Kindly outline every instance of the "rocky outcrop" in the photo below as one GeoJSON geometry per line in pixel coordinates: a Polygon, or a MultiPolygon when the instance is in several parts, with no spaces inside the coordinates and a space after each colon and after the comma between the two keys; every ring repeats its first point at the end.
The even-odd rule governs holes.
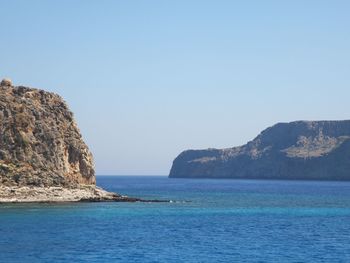
{"type": "Polygon", "coordinates": [[[0,82],[0,203],[37,202],[113,201],[124,202],[153,202],[158,200],[143,200],[112,193],[95,186],[95,174],[92,154],[84,142],[71,112],[61,97],[56,94],[22,86],[14,87],[10,79],[5,79],[0,82]]]}
{"type": "Polygon", "coordinates": [[[87,146],[84,142],[71,112],[61,97],[56,94],[22,86],[14,87],[9,79],[1,81],[0,92],[0,184],[10,186],[26,186],[30,185],[37,186],[71,186],[82,184],[95,185],[95,175],[92,155],[87,146]]]}
{"type": "Polygon", "coordinates": [[[210,178],[279,179],[324,180],[350,180],[350,120],[344,121],[300,121],[289,123],[279,123],[265,130],[253,140],[242,146],[238,147],[223,149],[193,150],[184,151],[174,160],[169,177],[176,178],[210,178]]]}

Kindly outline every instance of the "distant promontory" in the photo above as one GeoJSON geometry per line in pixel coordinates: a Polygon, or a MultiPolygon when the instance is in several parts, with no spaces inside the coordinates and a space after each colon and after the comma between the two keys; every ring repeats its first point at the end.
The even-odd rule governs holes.
{"type": "Polygon", "coordinates": [[[350,120],[342,121],[297,121],[289,123],[279,123],[263,131],[253,140],[242,146],[223,149],[189,150],[183,152],[174,160],[169,177],[174,178],[226,178],[249,179],[278,179],[313,180],[350,180],[350,120]]]}

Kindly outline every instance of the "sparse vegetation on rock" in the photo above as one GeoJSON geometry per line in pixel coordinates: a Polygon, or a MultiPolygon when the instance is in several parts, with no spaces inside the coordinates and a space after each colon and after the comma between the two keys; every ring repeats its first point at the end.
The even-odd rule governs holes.
{"type": "Polygon", "coordinates": [[[9,79],[3,79],[0,86],[0,203],[7,202],[62,202],[85,201],[143,201],[136,198],[132,198],[105,191],[95,186],[95,174],[92,154],[83,140],[72,113],[67,105],[59,95],[41,90],[21,86],[15,87],[9,79]]]}
{"type": "Polygon", "coordinates": [[[95,185],[95,178],[92,154],[84,142],[71,112],[61,97],[53,93],[21,86],[17,87],[10,85],[8,80],[2,80],[0,90],[0,165],[7,165],[8,169],[0,169],[0,184],[9,186],[14,185],[22,186],[26,185],[43,186],[70,186],[81,184],[95,185]]]}

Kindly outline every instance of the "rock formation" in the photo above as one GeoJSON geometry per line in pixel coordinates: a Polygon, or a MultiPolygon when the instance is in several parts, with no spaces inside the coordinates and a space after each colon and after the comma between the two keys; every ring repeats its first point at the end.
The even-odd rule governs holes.
{"type": "Polygon", "coordinates": [[[289,179],[312,180],[350,180],[350,120],[344,121],[298,121],[290,123],[279,123],[265,130],[253,140],[242,146],[238,147],[223,149],[191,150],[184,151],[174,160],[169,177],[188,178],[214,178],[289,179]]]}
{"type": "Polygon", "coordinates": [[[61,97],[55,94],[36,89],[21,87],[13,87],[10,80],[2,80],[0,88],[0,184],[9,186],[14,185],[22,186],[26,185],[41,186],[70,186],[80,184],[95,185],[95,178],[92,154],[84,142],[71,112],[61,97]]]}
{"type": "Polygon", "coordinates": [[[145,201],[109,192],[95,186],[95,175],[92,155],[87,146],[84,142],[71,112],[61,97],[53,93],[21,86],[15,87],[9,79],[3,79],[0,84],[0,202],[47,202],[80,201],[145,201]]]}

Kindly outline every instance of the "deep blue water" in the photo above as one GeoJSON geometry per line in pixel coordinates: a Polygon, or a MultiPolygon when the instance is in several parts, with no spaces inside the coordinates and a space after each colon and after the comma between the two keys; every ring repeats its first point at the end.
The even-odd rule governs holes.
{"type": "Polygon", "coordinates": [[[133,196],[154,199],[172,199],[173,203],[104,203],[36,204],[0,205],[0,262],[170,262],[346,262],[350,262],[350,182],[269,181],[247,180],[211,180],[169,179],[165,177],[98,177],[98,185],[110,190],[133,196]]]}

